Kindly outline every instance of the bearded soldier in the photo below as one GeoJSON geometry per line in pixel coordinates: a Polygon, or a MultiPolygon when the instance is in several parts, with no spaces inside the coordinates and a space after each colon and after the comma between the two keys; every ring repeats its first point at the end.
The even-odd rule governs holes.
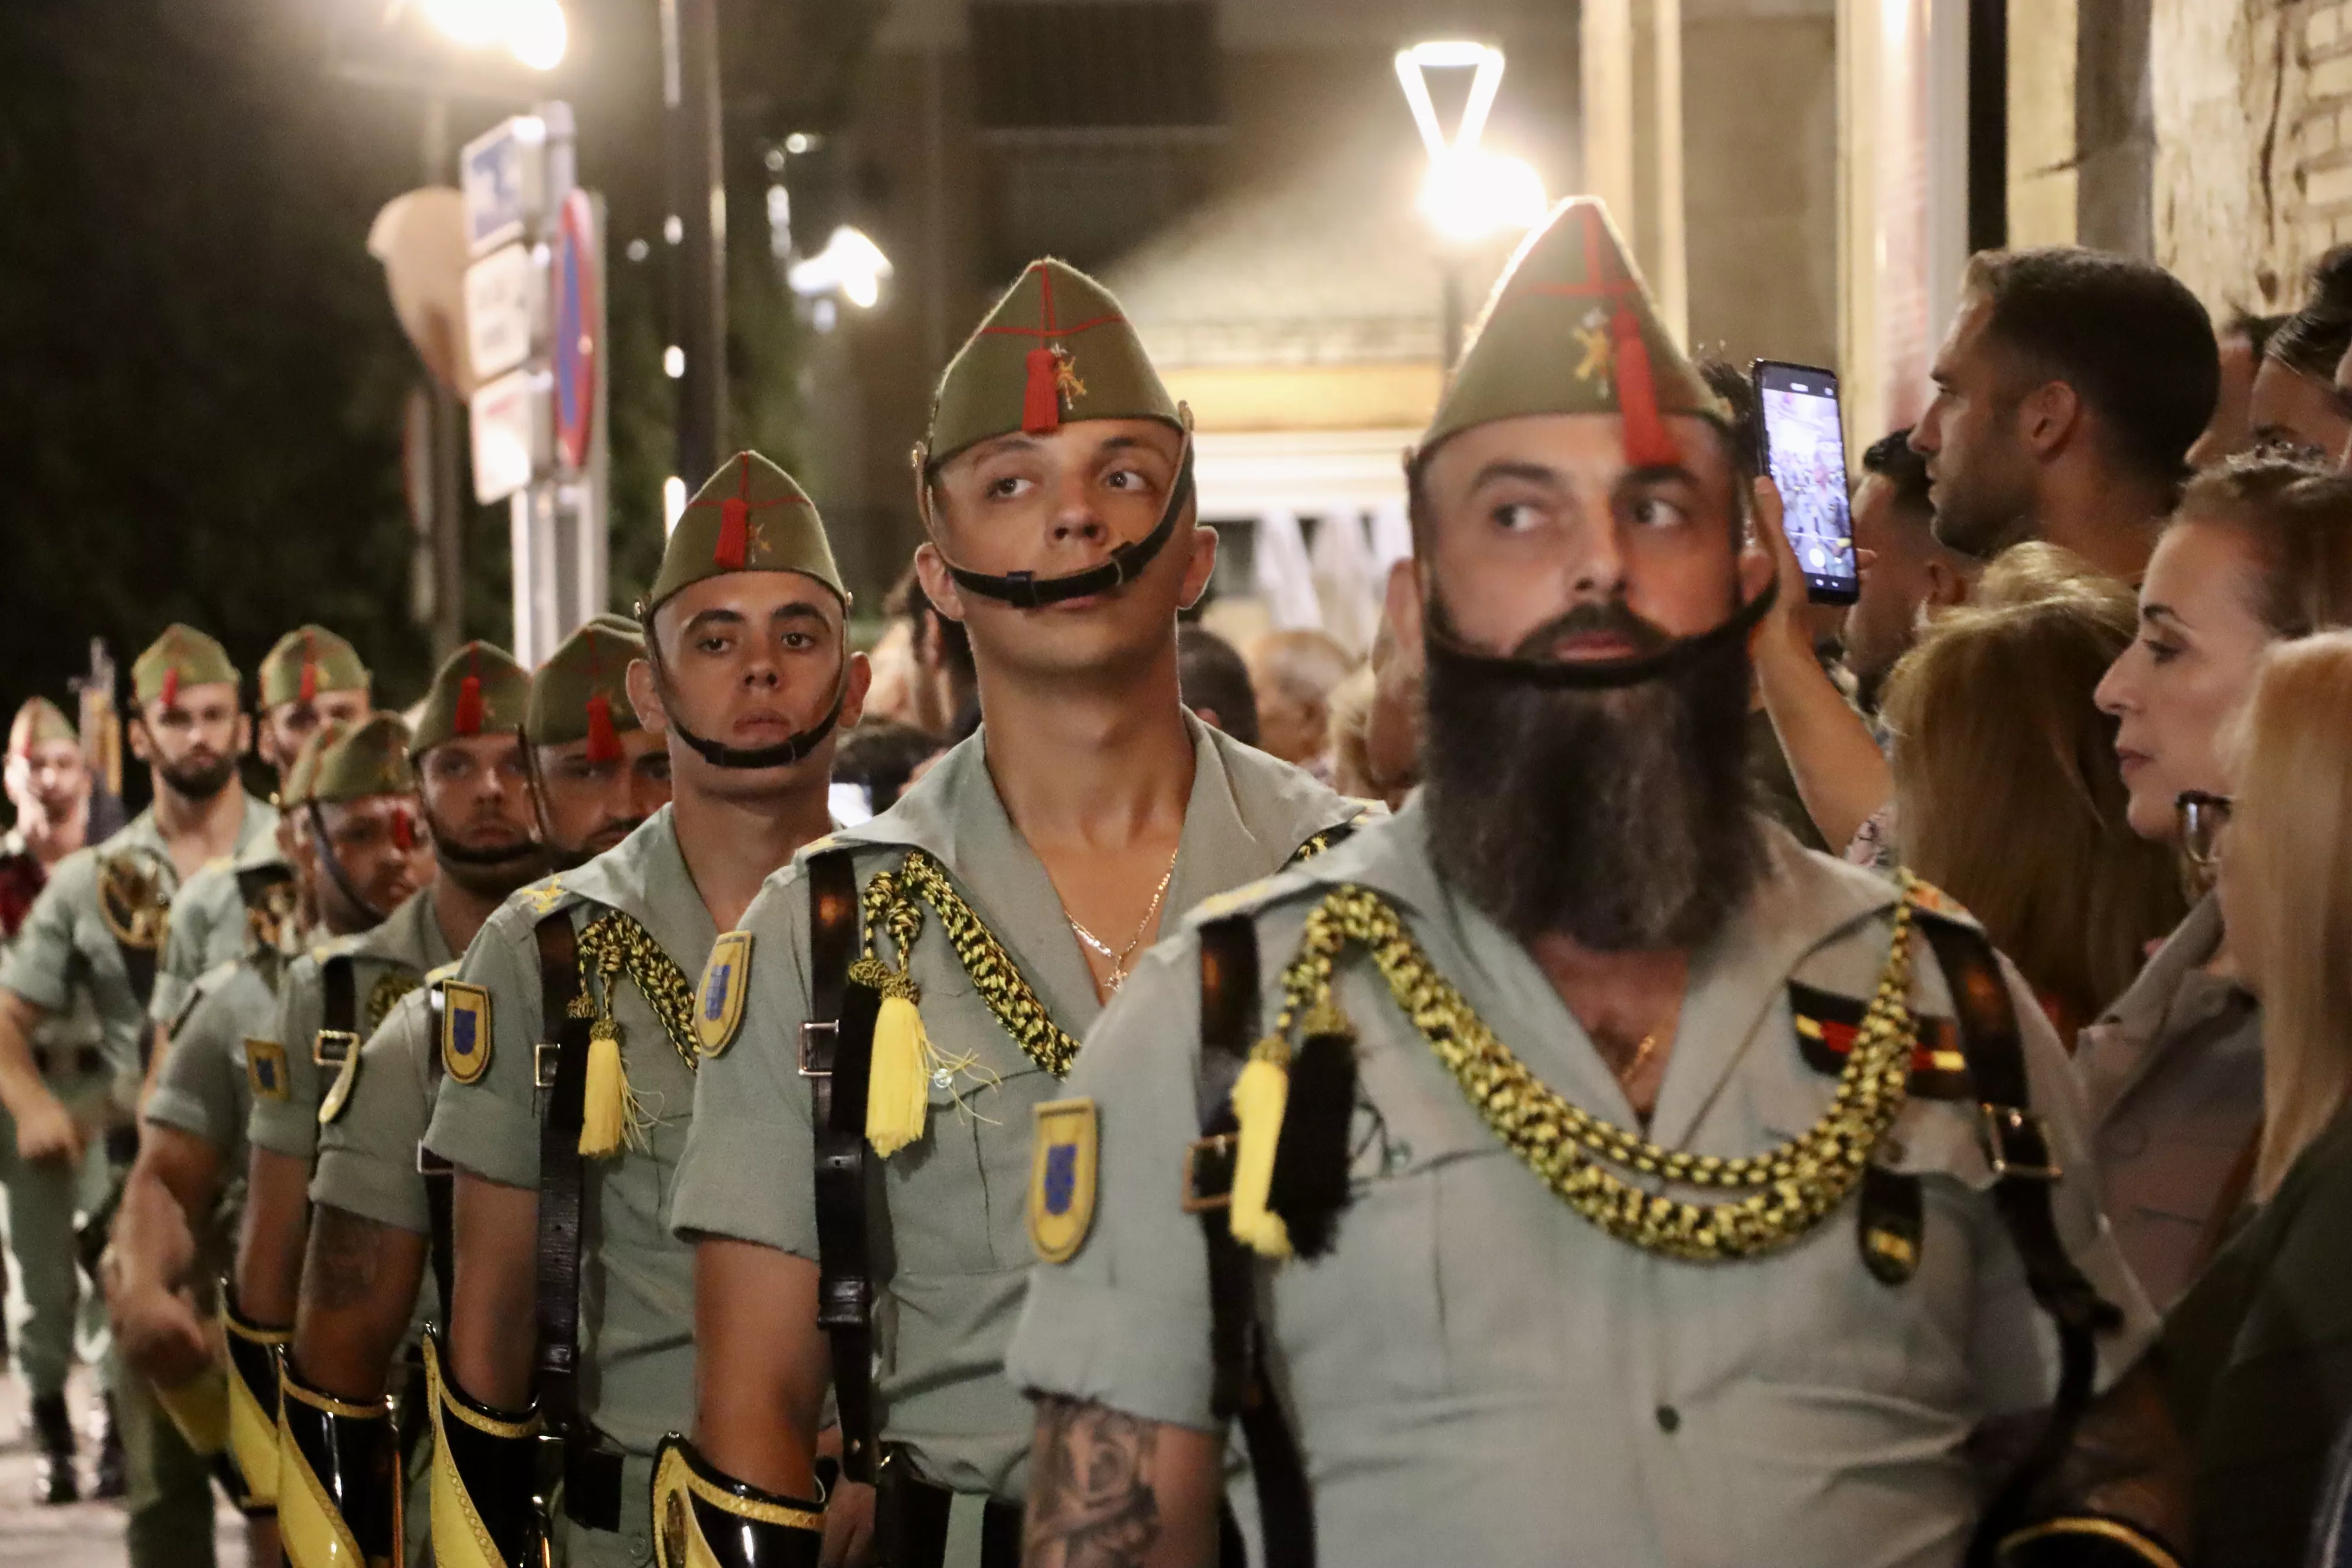
{"type": "MultiPolygon", "coordinates": [[[[283,1047],[275,1037],[278,984],[293,953],[257,941],[242,957],[209,968],[190,989],[166,1034],[152,1087],[142,1107],[142,1138],[100,1269],[123,1361],[148,1384],[186,1447],[209,1461],[226,1495],[247,1515],[251,1557],[257,1568],[276,1563],[273,1446],[264,1410],[249,1404],[233,1409],[218,1320],[217,1281],[232,1261],[247,1164],[247,1125],[255,1091],[275,1093],[283,1084],[283,1047]],[[249,1483],[246,1467],[260,1461],[249,1483]]],[[[408,793],[399,753],[378,727],[331,724],[312,731],[284,775],[279,828],[299,881],[316,877],[308,805],[316,797],[339,827],[347,813],[380,814],[374,796],[399,804],[408,793]]],[[[412,874],[411,856],[389,833],[366,845],[343,844],[344,872],[359,886],[412,874]]],[[[331,924],[311,932],[287,932],[297,952],[351,930],[352,906],[331,896],[324,905],[331,924]]],[[[318,907],[306,887],[302,902],[318,907]]]]}
{"type": "MultiPolygon", "coordinates": [[[[33,1497],[43,1505],[72,1502],[79,1497],[74,1427],[64,1396],[83,1303],[74,1247],[73,1218],[101,1203],[107,1173],[103,1151],[93,1147],[77,1166],[20,1160],[7,1143],[0,1143],[0,1183],[5,1185],[13,1363],[30,1398],[31,1434],[38,1450],[33,1497]]],[[[19,707],[6,736],[5,786],[16,824],[0,841],[0,952],[12,945],[55,865],[83,846],[89,813],[90,779],[73,725],[54,703],[34,697],[19,707]]],[[[71,1012],[45,1018],[30,1042],[45,1083],[59,1100],[91,1116],[110,1088],[93,1003],[86,993],[76,997],[71,1012]]]]}
{"type": "Polygon", "coordinates": [[[1017,1217],[1031,1117],[1060,1090],[1084,1032],[1171,910],[1275,869],[1361,807],[1192,719],[1178,693],[1175,622],[1209,583],[1216,538],[1194,515],[1190,428],[1108,293],[1059,261],[1028,268],[944,373],[917,479],[930,536],[916,555],[924,594],[971,634],[984,723],[880,817],[836,836],[771,882],[704,974],[698,1022],[708,1060],[672,1221],[697,1242],[698,1443],[674,1446],[660,1473],[663,1563],[811,1560],[821,1521],[835,1552],[856,1551],[859,1524],[846,1505],[820,1521],[813,1467],[828,1380],[838,1397],[843,1473],[874,1482],[878,1557],[897,1568],[939,1564],[955,1538],[960,1560],[1013,1563],[1026,1474],[1028,1412],[999,1371],[1024,1288],[1028,1248],[1017,1217]]]}
{"type": "MultiPolygon", "coordinates": [[[[423,1141],[442,1070],[438,1026],[454,963],[428,973],[422,988],[404,996],[364,1046],[348,1092],[321,1105],[310,1247],[285,1373],[288,1390],[306,1390],[283,1405],[281,1475],[299,1463],[317,1478],[337,1521],[289,1531],[286,1547],[296,1568],[327,1562],[318,1548],[329,1539],[388,1538],[388,1521],[400,1519],[409,1563],[430,1561],[429,1456],[421,1348],[425,1321],[447,1322],[450,1230],[448,1166],[424,1156],[423,1141]],[[404,1489],[394,1508],[393,1466],[380,1463],[386,1443],[397,1443],[404,1489]],[[386,1410],[386,1393],[398,1389],[397,1415],[386,1410]]],[[[668,767],[661,739],[640,726],[626,697],[626,669],[644,651],[635,623],[600,617],[575,632],[531,679],[524,736],[544,859],[569,869],[616,846],[667,800],[668,767]]]]}
{"type": "Polygon", "coordinates": [[[1040,1397],[1026,1539],[1031,1564],[1200,1563],[1211,1549],[1227,1424],[1247,1437],[1270,1563],[1958,1564],[1976,1533],[2006,1563],[2166,1563],[2179,1525],[2178,1461],[2138,1361],[2154,1324],[2100,1217],[2070,1065],[2030,993],[1948,902],[1807,852],[1748,810],[1742,753],[1749,632],[1771,599],[1771,564],[1743,531],[1722,412],[1659,322],[1599,203],[1565,203],[1514,259],[1409,468],[1418,555],[1391,607],[1427,653],[1427,784],[1416,802],[1295,872],[1204,908],[1145,963],[1090,1038],[1065,1101],[1039,1111],[1030,1220],[1041,1259],[1008,1363],[1011,1379],[1040,1397]]]}
{"type": "MultiPolygon", "coordinates": [[[[206,866],[174,894],[168,933],[150,1005],[150,1020],[160,1029],[169,1027],[196,976],[222,963],[247,956],[257,943],[279,947],[294,934],[294,873],[275,835],[257,837],[241,855],[206,866]]],[[[324,627],[309,624],[283,636],[261,662],[258,674],[259,703],[253,739],[258,757],[284,781],[304,743],[324,723],[355,725],[371,712],[371,676],[350,642],[324,627]]]]}
{"type": "Polygon", "coordinates": [[[551,1546],[572,1564],[645,1563],[651,1555],[650,1478],[656,1444],[690,1417],[695,1361],[690,1253],[667,1232],[667,1205],[693,1111],[699,1037],[695,982],[721,931],[734,927],[766,875],[825,830],[834,731],[858,720],[871,669],[845,641],[846,597],[818,513],[793,479],[755,454],[740,453],[709,479],[682,515],[642,612],[646,658],[627,667],[630,705],[668,750],[674,798],[618,847],[518,895],[490,920],[444,990],[443,1077],[425,1142],[454,1167],[454,1291],[446,1342],[427,1358],[441,1384],[435,1412],[434,1544],[442,1568],[536,1563],[551,1546]],[[561,1450],[562,1519],[534,1518],[533,1438],[543,1431],[561,1450]]]}
{"type": "MultiPolygon", "coordinates": [[[[216,640],[176,624],[140,656],[131,671],[136,710],[127,728],[131,752],[149,767],[152,805],[115,836],[58,864],[0,968],[0,1102],[15,1119],[18,1158],[37,1164],[78,1162],[96,1134],[108,1134],[110,1159],[119,1172],[132,1157],[129,1103],[144,1068],[148,1006],[160,959],[171,897],[182,881],[213,860],[237,856],[268,833],[275,815],[236,784],[236,761],[248,743],[249,721],[239,707],[239,675],[216,640]],[[71,1013],[84,996],[97,1013],[112,1095],[70,1109],[42,1079],[29,1043],[47,1017],[71,1013]]],[[[131,1518],[128,1541],[132,1563],[183,1563],[209,1551],[209,1483],[203,1465],[163,1422],[136,1378],[110,1392],[110,1430],[120,1425],[131,1518]]]]}

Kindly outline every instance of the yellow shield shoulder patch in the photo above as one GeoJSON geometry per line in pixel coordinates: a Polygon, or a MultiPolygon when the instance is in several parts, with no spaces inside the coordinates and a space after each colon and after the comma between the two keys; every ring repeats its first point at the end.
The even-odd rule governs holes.
{"type": "Polygon", "coordinates": [[[1066,1263],[1078,1253],[1089,1231],[1095,1202],[1097,1163],[1097,1111],[1092,1099],[1078,1098],[1045,1103],[1035,1107],[1032,1179],[1027,1205],[1028,1229],[1038,1256],[1047,1263],[1066,1263]]]}
{"type": "Polygon", "coordinates": [[[282,1043],[248,1037],[243,1041],[250,1089],[256,1099],[284,1100],[289,1097],[289,1089],[286,1055],[282,1043]]]}
{"type": "Polygon", "coordinates": [[[464,1085],[478,1079],[488,1067],[491,1055],[491,997],[485,988],[454,980],[443,983],[444,1005],[441,1046],[444,1070],[449,1078],[464,1085]]]}
{"type": "Polygon", "coordinates": [[[362,1051],[354,1046],[342,1055],[334,1080],[322,1099],[318,1113],[318,1121],[322,1127],[336,1121],[347,1108],[361,1068],[362,1051]]]}
{"type": "Polygon", "coordinates": [[[717,1058],[731,1044],[740,1026],[753,941],[751,931],[734,930],[719,937],[703,973],[698,994],[694,1022],[699,1053],[706,1058],[717,1058]]]}

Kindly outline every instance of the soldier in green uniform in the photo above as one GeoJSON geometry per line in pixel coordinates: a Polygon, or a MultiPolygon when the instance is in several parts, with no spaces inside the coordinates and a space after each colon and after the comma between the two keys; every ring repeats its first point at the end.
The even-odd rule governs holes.
{"type": "Polygon", "coordinates": [[[862,1507],[871,1500],[878,1556],[892,1568],[1016,1561],[1030,1415],[1000,1370],[1024,1287],[1029,1252],[1017,1217],[1033,1114],[1059,1097],[1079,1038],[1174,910],[1270,872],[1351,822],[1364,807],[1192,719],[1178,691],[1176,617],[1208,584],[1216,535],[1195,520],[1188,415],[1171,398],[1114,300],[1083,273],[1046,260],[1028,268],[943,374],[916,479],[930,533],[916,557],[925,595],[970,631],[984,722],[881,816],[835,836],[769,884],[704,974],[698,1024],[707,1056],[672,1224],[698,1244],[698,1440],[666,1453],[660,1481],[667,1563],[740,1560],[744,1536],[701,1527],[765,1494],[751,1520],[816,1521],[813,1471],[827,1381],[838,1398],[843,1473],[877,1493],[847,1492],[826,1521],[829,1553],[862,1553],[862,1507]]]}
{"type": "MultiPolygon", "coordinates": [[[[280,1047],[275,1039],[278,985],[293,954],[334,933],[288,931],[288,947],[257,934],[241,957],[215,965],[197,978],[167,1029],[152,1087],[142,1106],[142,1136],[100,1268],[119,1351],[130,1370],[146,1382],[190,1453],[210,1463],[227,1495],[247,1514],[249,1556],[256,1568],[274,1568],[278,1557],[273,1504],[255,1495],[232,1458],[227,1373],[217,1327],[217,1282],[232,1264],[247,1162],[246,1134],[255,1075],[270,1080],[280,1047]]],[[[340,743],[352,733],[345,725],[332,723],[313,732],[284,772],[279,834],[290,840],[322,762],[329,763],[337,795],[353,786],[340,743]]],[[[302,881],[316,874],[315,857],[304,852],[293,862],[302,881]]],[[[298,887],[298,904],[317,908],[308,887],[298,887]]],[[[245,1446],[251,1452],[261,1434],[248,1430],[245,1446]]]]}
{"type": "Polygon", "coordinates": [[[444,991],[443,1074],[426,1143],[456,1167],[454,1291],[436,1413],[434,1518],[436,1556],[445,1568],[539,1563],[542,1542],[572,1564],[643,1564],[653,1557],[649,1483],[656,1444],[691,1419],[694,1373],[692,1256],[669,1232],[667,1207],[693,1110],[698,1053],[695,982],[720,931],[734,927],[765,876],[828,828],[828,783],[835,731],[859,719],[871,669],[846,644],[847,601],[817,511],[792,478],[754,453],[739,454],[710,478],[682,515],[642,610],[646,656],[628,668],[630,701],[646,729],[665,739],[674,799],[618,847],[519,895],[490,921],[444,991]],[[531,1518],[531,1435],[541,1429],[561,1441],[562,1519],[531,1518]]]}
{"type": "MultiPolygon", "coordinates": [[[[159,1030],[169,1026],[195,977],[222,963],[246,956],[254,942],[282,944],[292,919],[293,870],[275,836],[257,837],[240,856],[207,866],[185,882],[174,896],[164,949],[150,1006],[150,1018],[159,1030]]],[[[258,671],[259,703],[254,729],[256,752],[283,781],[306,741],[322,723],[356,724],[372,711],[371,676],[349,641],[323,627],[309,624],[283,636],[264,658],[258,671]]]]}
{"type": "MultiPolygon", "coordinates": [[[[349,1093],[321,1108],[318,1161],[310,1189],[314,1217],[285,1377],[289,1390],[300,1384],[367,1416],[296,1403],[286,1407],[281,1473],[297,1462],[312,1468],[352,1539],[392,1518],[388,1469],[343,1463],[341,1456],[368,1457],[395,1433],[406,1487],[399,1511],[410,1563],[430,1561],[427,1412],[423,1401],[422,1332],[426,1321],[447,1321],[448,1167],[423,1157],[423,1142],[440,1075],[438,985],[457,973],[452,964],[428,973],[425,986],[403,998],[365,1045],[349,1093]],[[386,1427],[385,1394],[397,1386],[401,1405],[386,1427]],[[332,1427],[334,1442],[295,1444],[332,1427]]],[[[661,738],[641,728],[627,700],[626,668],[644,652],[635,622],[599,618],[577,630],[531,679],[525,733],[543,858],[567,869],[616,846],[667,801],[668,769],[661,738]]],[[[313,1568],[315,1546],[332,1528],[288,1534],[294,1568],[313,1568]]]]}
{"type": "MultiPolygon", "coordinates": [[[[153,803],[117,834],[59,862],[0,967],[0,1102],[16,1121],[17,1158],[37,1164],[73,1164],[85,1157],[94,1137],[107,1135],[117,1172],[131,1161],[130,1107],[143,1070],[146,1016],[172,896],[182,880],[213,860],[239,854],[269,830],[275,814],[239,787],[235,769],[250,731],[239,706],[239,675],[216,640],[174,624],[134,661],[132,681],[136,708],[128,728],[131,752],[148,766],[153,803]],[[43,1081],[29,1042],[47,1017],[72,1012],[85,997],[97,1015],[111,1090],[69,1106],[43,1081]]],[[[108,1395],[128,1454],[129,1542],[133,1564],[186,1561],[210,1506],[203,1471],[174,1436],[159,1426],[136,1379],[108,1395]]]]}
{"type": "Polygon", "coordinates": [[[1427,650],[1426,787],[1396,816],[1302,868],[1203,908],[1148,960],[1090,1037],[1066,1100],[1039,1110],[1028,1220],[1040,1259],[1006,1370],[1040,1398],[1026,1536],[1031,1564],[1198,1563],[1212,1548],[1228,1422],[1248,1439],[1268,1562],[1752,1564],[2168,1563],[2180,1521],[2179,1453],[2138,1361],[2155,1325],[2100,1216],[2077,1085],[2032,995],[1949,902],[1806,851],[1748,810],[1743,757],[1748,636],[1775,590],[1735,480],[1720,409],[1661,324],[1598,202],[1561,205],[1507,270],[1409,469],[1418,550],[1398,629],[1427,650]]]}
{"type": "MultiPolygon", "coordinates": [[[[12,1132],[0,1131],[0,1184],[5,1184],[9,1270],[7,1325],[13,1364],[30,1398],[31,1431],[38,1450],[34,1495],[44,1505],[78,1500],[74,1427],[65,1399],[66,1382],[75,1352],[76,1324],[97,1301],[83,1302],[74,1249],[73,1217],[102,1201],[105,1165],[102,1149],[87,1152],[79,1170],[59,1163],[37,1164],[15,1158],[12,1132]]],[[[16,820],[0,842],[0,953],[12,944],[55,865],[83,846],[89,811],[90,779],[74,728],[56,704],[33,697],[15,714],[5,741],[5,790],[16,820]]],[[[46,1018],[31,1040],[37,1061],[52,1091],[69,1102],[103,1095],[107,1082],[93,1004],[86,994],[77,997],[70,1014],[46,1018]]]]}

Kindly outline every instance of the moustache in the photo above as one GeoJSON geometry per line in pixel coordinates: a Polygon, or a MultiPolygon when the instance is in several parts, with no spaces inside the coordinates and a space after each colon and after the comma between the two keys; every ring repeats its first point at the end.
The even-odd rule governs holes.
{"type": "Polygon", "coordinates": [[[1559,645],[1574,637],[1591,636],[1615,636],[1631,644],[1637,657],[1658,652],[1675,640],[1671,634],[1632,611],[1621,598],[1605,602],[1581,604],[1547,622],[1521,638],[1512,652],[1517,658],[1538,660],[1552,658],[1559,645]]]}

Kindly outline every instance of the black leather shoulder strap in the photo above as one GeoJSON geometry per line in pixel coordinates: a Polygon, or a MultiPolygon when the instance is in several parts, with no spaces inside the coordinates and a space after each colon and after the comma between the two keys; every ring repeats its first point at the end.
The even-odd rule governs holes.
{"type": "Polygon", "coordinates": [[[870,1484],[877,1479],[877,1450],[873,1403],[873,1181],[865,1133],[874,1026],[881,998],[868,986],[851,983],[848,973],[862,949],[856,865],[849,850],[819,853],[809,861],[811,1005],[801,1040],[801,1072],[811,1080],[815,1159],[814,1177],[820,1271],[819,1326],[828,1334],[843,1449],[842,1471],[850,1479],[870,1484]]]}
{"type": "Polygon", "coordinates": [[[1986,1508],[1971,1547],[1970,1563],[1990,1563],[1998,1542],[2026,1522],[2036,1491],[2064,1458],[2095,1387],[2098,1333],[2121,1321],[2116,1309],[2101,1298],[2072,1259],[2058,1231],[2053,1205],[2053,1187],[2062,1175],[2042,1117],[2033,1112],[2021,1034],[2009,988],[1990,942],[1977,927],[1917,909],[1917,925],[1934,952],[1952,996],[1961,1048],[1978,1104],[1979,1137],[1995,1174],[1991,1196],[2022,1262],[2030,1291],[2056,1325],[2061,1373],[2046,1422],[2033,1446],[1986,1508]]]}
{"type": "Polygon", "coordinates": [[[346,1035],[356,1034],[358,1013],[354,961],[349,953],[335,953],[320,961],[322,1003],[322,1029],[346,1035]]]}
{"type": "MultiPolygon", "coordinates": [[[[1213,1411],[1223,1419],[1238,1419],[1248,1451],[1257,1495],[1267,1568],[1312,1568],[1317,1557],[1313,1499],[1301,1451],[1268,1375],[1265,1327],[1259,1311],[1256,1258],[1232,1235],[1226,1205],[1200,1209],[1208,1259],[1212,1316],[1213,1411]]],[[[1214,1144],[1235,1138],[1239,1128],[1229,1098],[1257,1036],[1259,1018],[1259,957],[1254,921],[1246,914],[1210,921],[1201,928],[1201,1042],[1199,1104],[1203,1142],[1214,1144]]]]}
{"type": "MultiPolygon", "coordinates": [[[[452,1169],[450,1163],[429,1151],[420,1138],[415,1163],[424,1184],[430,1230],[428,1238],[431,1263],[435,1272],[438,1310],[437,1323],[445,1332],[451,1320],[451,1295],[454,1267],[452,1169]]],[[[429,1041],[433,1043],[426,1052],[428,1102],[440,1085],[444,1070],[442,1054],[438,1047],[446,1001],[442,986],[437,981],[428,986],[429,1041]]]]}
{"type": "Polygon", "coordinates": [[[568,910],[542,917],[536,927],[541,982],[541,1032],[548,1043],[538,1055],[551,1056],[552,1075],[542,1075],[534,1061],[535,1080],[549,1091],[541,1121],[541,1162],[537,1229],[535,1313],[537,1335],[535,1389],[548,1430],[571,1443],[579,1434],[578,1304],[583,1219],[583,1161],[577,1149],[583,1114],[590,1020],[573,1016],[572,1002],[580,994],[576,937],[568,910]]]}

